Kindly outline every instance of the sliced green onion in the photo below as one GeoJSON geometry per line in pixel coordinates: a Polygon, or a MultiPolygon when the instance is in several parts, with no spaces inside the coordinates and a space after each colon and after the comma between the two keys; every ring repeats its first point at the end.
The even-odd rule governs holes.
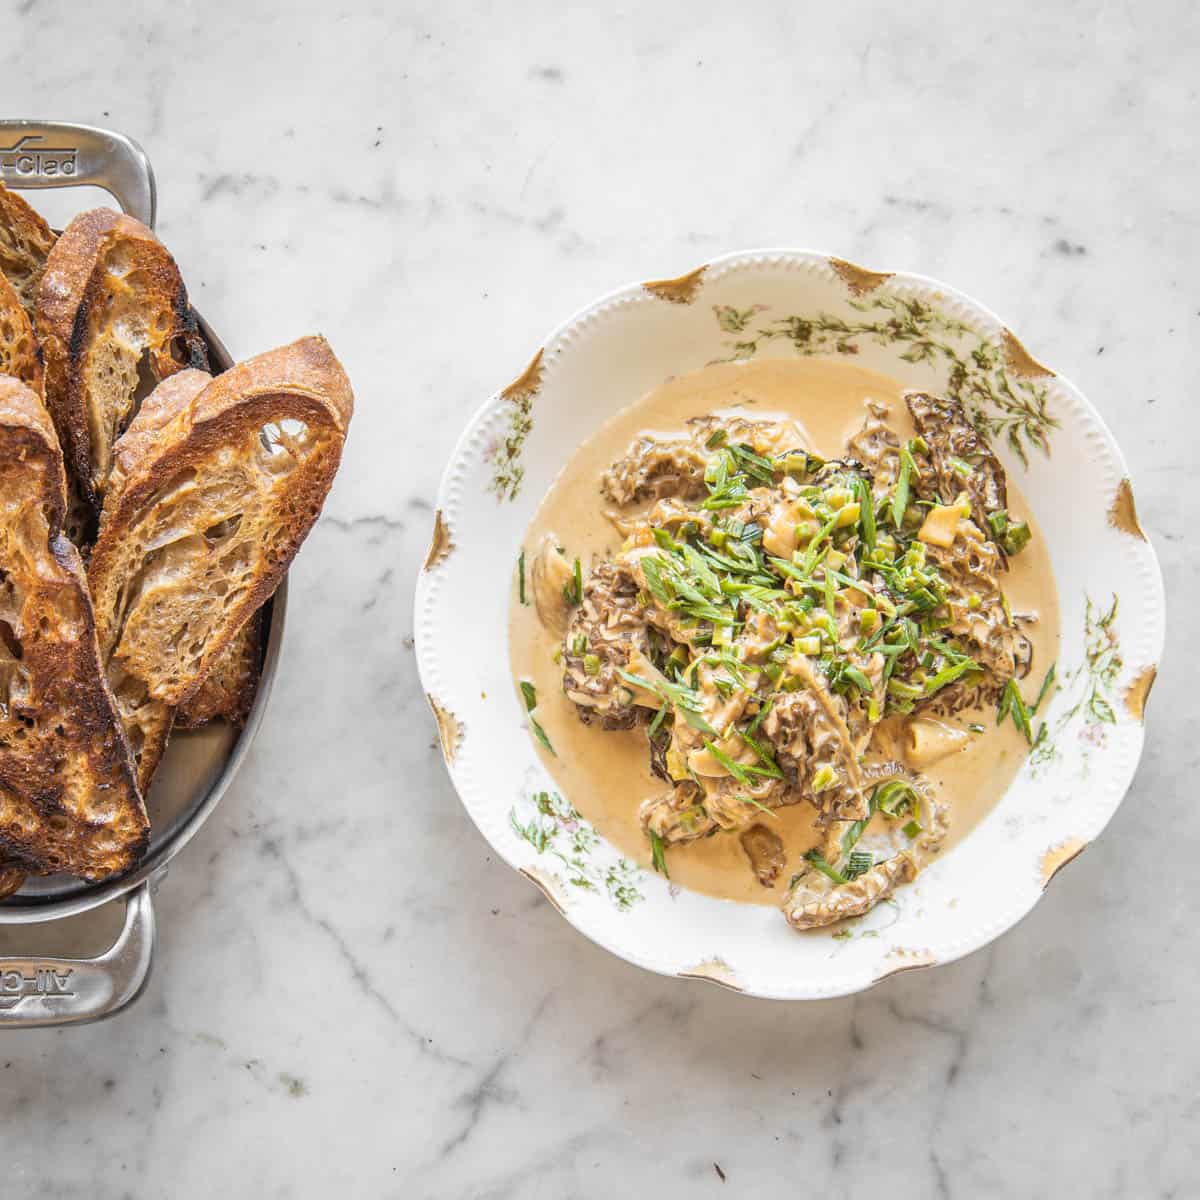
{"type": "Polygon", "coordinates": [[[874,864],[874,857],[872,853],[865,851],[854,851],[841,868],[841,870],[848,882],[866,873],[874,864]]]}
{"type": "Polygon", "coordinates": [[[1020,553],[1031,540],[1032,532],[1027,522],[1018,522],[1009,524],[1001,543],[1006,554],[1011,557],[1020,553]]]}
{"type": "Polygon", "coordinates": [[[583,592],[583,583],[580,559],[576,556],[574,563],[572,580],[568,583],[563,585],[563,594],[565,602],[571,606],[578,606],[582,604],[583,592]]]}
{"type": "Polygon", "coordinates": [[[657,694],[677,708],[690,726],[712,737],[718,736],[715,729],[706,721],[701,712],[701,703],[697,695],[689,689],[664,680],[659,683],[653,683],[623,669],[618,667],[617,672],[625,681],[645,690],[657,694]]]}
{"type": "Polygon", "coordinates": [[[1029,710],[1031,714],[1036,714],[1042,702],[1045,698],[1054,683],[1056,675],[1056,664],[1051,664],[1045,676],[1037,697],[1034,703],[1029,710]]]}
{"type": "Polygon", "coordinates": [[[847,666],[842,671],[842,676],[851,682],[863,693],[867,695],[873,694],[873,687],[868,677],[858,668],[851,666],[847,666]]]}
{"type": "Polygon", "coordinates": [[[529,724],[537,739],[550,754],[556,757],[558,757],[542,726],[535,718],[530,715],[528,719],[529,724]]]}
{"type": "Polygon", "coordinates": [[[840,778],[839,772],[829,764],[824,764],[814,773],[811,786],[813,794],[818,794],[828,789],[836,784],[840,778]]]}
{"type": "Polygon", "coordinates": [[[746,744],[752,749],[763,765],[764,773],[771,777],[783,779],[783,773],[775,760],[767,750],[748,732],[739,731],[739,735],[746,744]]]}
{"type": "Polygon", "coordinates": [[[669,874],[666,863],[664,843],[660,835],[653,830],[648,830],[648,835],[651,845],[653,866],[655,871],[669,879],[669,874]]]}
{"type": "Polygon", "coordinates": [[[900,779],[892,779],[877,785],[872,794],[871,801],[873,809],[893,818],[899,816],[907,806],[915,813],[919,804],[918,792],[910,782],[900,779]]]}
{"type": "Polygon", "coordinates": [[[908,507],[910,495],[910,479],[917,471],[912,451],[915,445],[915,440],[906,444],[900,451],[900,469],[890,510],[893,526],[898,530],[902,529],[904,517],[908,507]]]}
{"type": "Polygon", "coordinates": [[[1005,686],[999,706],[998,723],[1002,722],[1005,715],[1011,715],[1013,721],[1031,746],[1034,742],[1030,718],[1030,711],[1021,697],[1016,679],[1009,679],[1005,686]]]}
{"type": "Polygon", "coordinates": [[[875,548],[877,531],[875,517],[873,494],[869,483],[859,475],[855,480],[855,489],[858,495],[860,508],[859,521],[861,539],[868,552],[873,552],[875,548]]]}
{"type": "Polygon", "coordinates": [[[818,849],[814,848],[806,852],[804,857],[811,865],[839,886],[848,882],[847,877],[828,863],[818,849]]]}
{"type": "Polygon", "coordinates": [[[969,658],[964,658],[959,661],[943,668],[925,683],[925,695],[932,695],[970,671],[978,671],[982,669],[975,661],[969,658]]]}

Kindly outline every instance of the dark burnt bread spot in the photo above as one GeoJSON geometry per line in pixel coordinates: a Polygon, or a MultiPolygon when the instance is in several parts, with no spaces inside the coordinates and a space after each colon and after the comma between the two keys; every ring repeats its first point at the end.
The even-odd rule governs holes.
{"type": "Polygon", "coordinates": [[[171,356],[178,362],[192,368],[207,371],[209,368],[207,350],[199,329],[197,317],[189,302],[186,287],[180,278],[173,302],[173,312],[177,333],[170,345],[171,356]]]}
{"type": "Polygon", "coordinates": [[[5,646],[12,658],[18,661],[23,660],[24,652],[22,644],[13,627],[8,621],[0,620],[0,642],[5,646]]]}
{"type": "Polygon", "coordinates": [[[68,359],[73,366],[82,360],[86,347],[92,304],[89,295],[85,294],[76,311],[68,345],[68,359]]]}

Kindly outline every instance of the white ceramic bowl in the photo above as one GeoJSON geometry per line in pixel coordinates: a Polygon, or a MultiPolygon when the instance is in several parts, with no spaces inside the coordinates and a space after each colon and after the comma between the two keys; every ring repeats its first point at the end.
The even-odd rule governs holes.
{"type": "Polygon", "coordinates": [[[467,811],[500,856],[536,884],[576,929],[623,958],[659,973],[710,980],[756,996],[795,999],[829,997],[861,990],[898,971],[951,961],[992,941],[1031,909],[1054,874],[1099,835],[1129,788],[1143,743],[1143,711],[1164,642],[1164,597],[1158,562],[1138,523],[1123,456],[1098,414],[1073,385],[1036,361],[990,311],[943,284],[916,275],[877,273],[822,254],[784,250],[732,254],[677,279],[630,285],[595,302],[554,331],[518,378],[485,401],[456,445],[441,484],[432,546],[416,587],[416,646],[421,677],[435,715],[448,768],[467,811]],[[992,429],[994,444],[1040,521],[1054,564],[1061,609],[1060,683],[1047,715],[1052,736],[1025,765],[996,808],[958,845],[897,894],[897,905],[879,907],[837,939],[829,931],[797,935],[773,908],[723,901],[681,889],[628,862],[577,820],[567,797],[551,811],[539,813],[532,795],[556,789],[534,751],[510,674],[506,625],[516,557],[535,508],[574,449],[617,411],[672,377],[722,359],[840,353],[916,388],[957,395],[992,429]]]}

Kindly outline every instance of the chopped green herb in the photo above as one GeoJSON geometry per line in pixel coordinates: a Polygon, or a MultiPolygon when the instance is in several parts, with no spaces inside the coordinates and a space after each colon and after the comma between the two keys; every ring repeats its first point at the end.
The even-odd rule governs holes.
{"type": "Polygon", "coordinates": [[[537,701],[535,685],[531,682],[526,680],[520,680],[519,685],[526,707],[527,711],[531,711],[536,707],[537,701]]]}
{"type": "Polygon", "coordinates": [[[866,479],[860,476],[855,479],[855,486],[860,506],[859,521],[860,533],[863,544],[869,553],[875,551],[877,531],[875,517],[874,497],[870,486],[866,479]]]}
{"type": "Polygon", "coordinates": [[[724,752],[710,739],[706,739],[704,744],[708,751],[727,773],[739,782],[745,784],[750,783],[752,775],[782,778],[782,773],[772,760],[770,769],[737,762],[724,752]]]}
{"type": "Polygon", "coordinates": [[[900,469],[893,496],[890,512],[893,526],[898,530],[902,529],[905,515],[909,503],[911,478],[918,473],[913,456],[914,441],[910,441],[900,450],[900,469]]]}
{"type": "Polygon", "coordinates": [[[759,710],[748,727],[746,733],[752,736],[772,709],[774,701],[774,697],[768,697],[768,699],[760,705],[759,710]]]}
{"type": "Polygon", "coordinates": [[[748,795],[739,795],[737,799],[752,806],[766,815],[771,817],[777,820],[778,814],[753,797],[748,795]]]}
{"type": "Polygon", "coordinates": [[[649,589],[654,598],[662,605],[670,604],[672,597],[663,580],[659,560],[654,557],[646,557],[641,560],[641,567],[649,589]]]}
{"type": "Polygon", "coordinates": [[[866,873],[874,864],[874,857],[872,853],[864,851],[854,851],[848,858],[841,870],[848,882],[866,873]]]}
{"type": "Polygon", "coordinates": [[[769,486],[773,482],[774,466],[770,460],[754,452],[750,446],[743,444],[731,444],[728,448],[738,466],[744,473],[757,482],[769,486]]]}
{"type": "Polygon", "coordinates": [[[1028,743],[1032,746],[1034,741],[1030,718],[1030,711],[1021,697],[1016,679],[1009,679],[1005,686],[998,708],[997,724],[1001,724],[1005,716],[1011,715],[1014,723],[1025,737],[1028,743]]]}
{"type": "Polygon", "coordinates": [[[1056,664],[1051,664],[1044,678],[1036,700],[1029,710],[1031,714],[1036,714],[1040,706],[1055,682],[1056,670],[1056,664]]]}
{"type": "Polygon", "coordinates": [[[829,864],[818,849],[814,848],[805,853],[804,858],[816,869],[826,876],[837,885],[842,885],[848,882],[846,876],[829,864]]]}
{"type": "Polygon", "coordinates": [[[995,540],[1010,557],[1019,553],[1028,543],[1032,535],[1027,522],[1013,522],[1006,509],[1000,509],[988,514],[987,520],[995,540]]]}
{"type": "Polygon", "coordinates": [[[961,658],[960,660],[940,670],[925,683],[925,695],[932,695],[969,672],[983,670],[974,660],[967,658],[961,658]]]}
{"type": "Polygon", "coordinates": [[[874,809],[890,817],[897,817],[909,807],[915,813],[919,803],[918,794],[915,787],[910,782],[900,779],[892,779],[879,784],[873,791],[871,801],[874,809]]]}
{"type": "Polygon", "coordinates": [[[818,794],[836,785],[840,779],[840,775],[836,768],[828,764],[823,764],[814,772],[811,782],[811,789],[814,794],[818,794]]]}
{"type": "Polygon", "coordinates": [[[1020,553],[1031,540],[1032,533],[1027,522],[1010,523],[1001,543],[1006,554],[1011,557],[1020,553]]]}
{"type": "Polygon", "coordinates": [[[652,861],[654,870],[669,879],[669,874],[666,862],[664,843],[660,835],[653,830],[648,830],[648,836],[651,844],[652,854],[652,861]]]}
{"type": "Polygon", "coordinates": [[[519,601],[522,606],[529,606],[529,601],[527,597],[526,586],[525,553],[523,546],[518,557],[518,585],[519,601]]]}
{"type": "Polygon", "coordinates": [[[699,731],[713,737],[717,736],[716,730],[703,718],[701,701],[695,692],[680,685],[672,684],[664,680],[656,684],[618,667],[617,672],[625,681],[645,690],[658,694],[679,710],[688,724],[699,731]]]}
{"type": "Polygon", "coordinates": [[[772,755],[767,751],[763,745],[754,738],[749,730],[745,731],[739,731],[739,735],[742,739],[754,752],[762,765],[763,772],[771,777],[783,779],[783,773],[772,755]]]}
{"type": "Polygon", "coordinates": [[[552,755],[558,757],[544,730],[540,723],[531,715],[528,718],[529,724],[535,736],[541,745],[552,755]]]}
{"type": "Polygon", "coordinates": [[[563,585],[563,593],[565,601],[571,606],[578,606],[582,604],[583,594],[583,585],[581,563],[577,556],[574,561],[572,581],[563,585]]]}
{"type": "Polygon", "coordinates": [[[872,695],[874,690],[870,680],[862,671],[853,666],[845,666],[841,673],[843,678],[849,681],[865,695],[872,695]]]}

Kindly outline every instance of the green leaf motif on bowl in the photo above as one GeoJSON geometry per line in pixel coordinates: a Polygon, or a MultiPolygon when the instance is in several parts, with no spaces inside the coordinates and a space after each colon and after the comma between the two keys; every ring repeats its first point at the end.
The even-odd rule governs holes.
{"type": "Polygon", "coordinates": [[[602,846],[599,836],[568,800],[556,792],[539,792],[524,804],[524,820],[515,807],[510,812],[510,824],[517,836],[532,846],[539,855],[548,854],[558,859],[564,866],[568,883],[581,890],[606,894],[619,911],[628,911],[644,897],[637,887],[643,871],[635,864],[622,856],[607,864],[593,862],[593,853],[602,846]]]}
{"type": "Polygon", "coordinates": [[[727,344],[731,354],[724,361],[740,361],[753,357],[764,344],[783,339],[800,355],[856,355],[864,343],[903,348],[899,356],[903,361],[946,370],[945,394],[964,405],[981,431],[991,437],[1002,437],[1026,466],[1031,449],[1050,454],[1049,435],[1060,423],[1049,413],[1047,386],[1012,374],[1006,367],[1001,347],[968,325],[944,314],[935,306],[916,298],[879,294],[867,299],[847,302],[863,319],[849,319],[825,313],[756,320],[768,307],[756,304],[741,310],[729,305],[714,305],[714,313],[722,331],[745,335],[727,344]]]}

